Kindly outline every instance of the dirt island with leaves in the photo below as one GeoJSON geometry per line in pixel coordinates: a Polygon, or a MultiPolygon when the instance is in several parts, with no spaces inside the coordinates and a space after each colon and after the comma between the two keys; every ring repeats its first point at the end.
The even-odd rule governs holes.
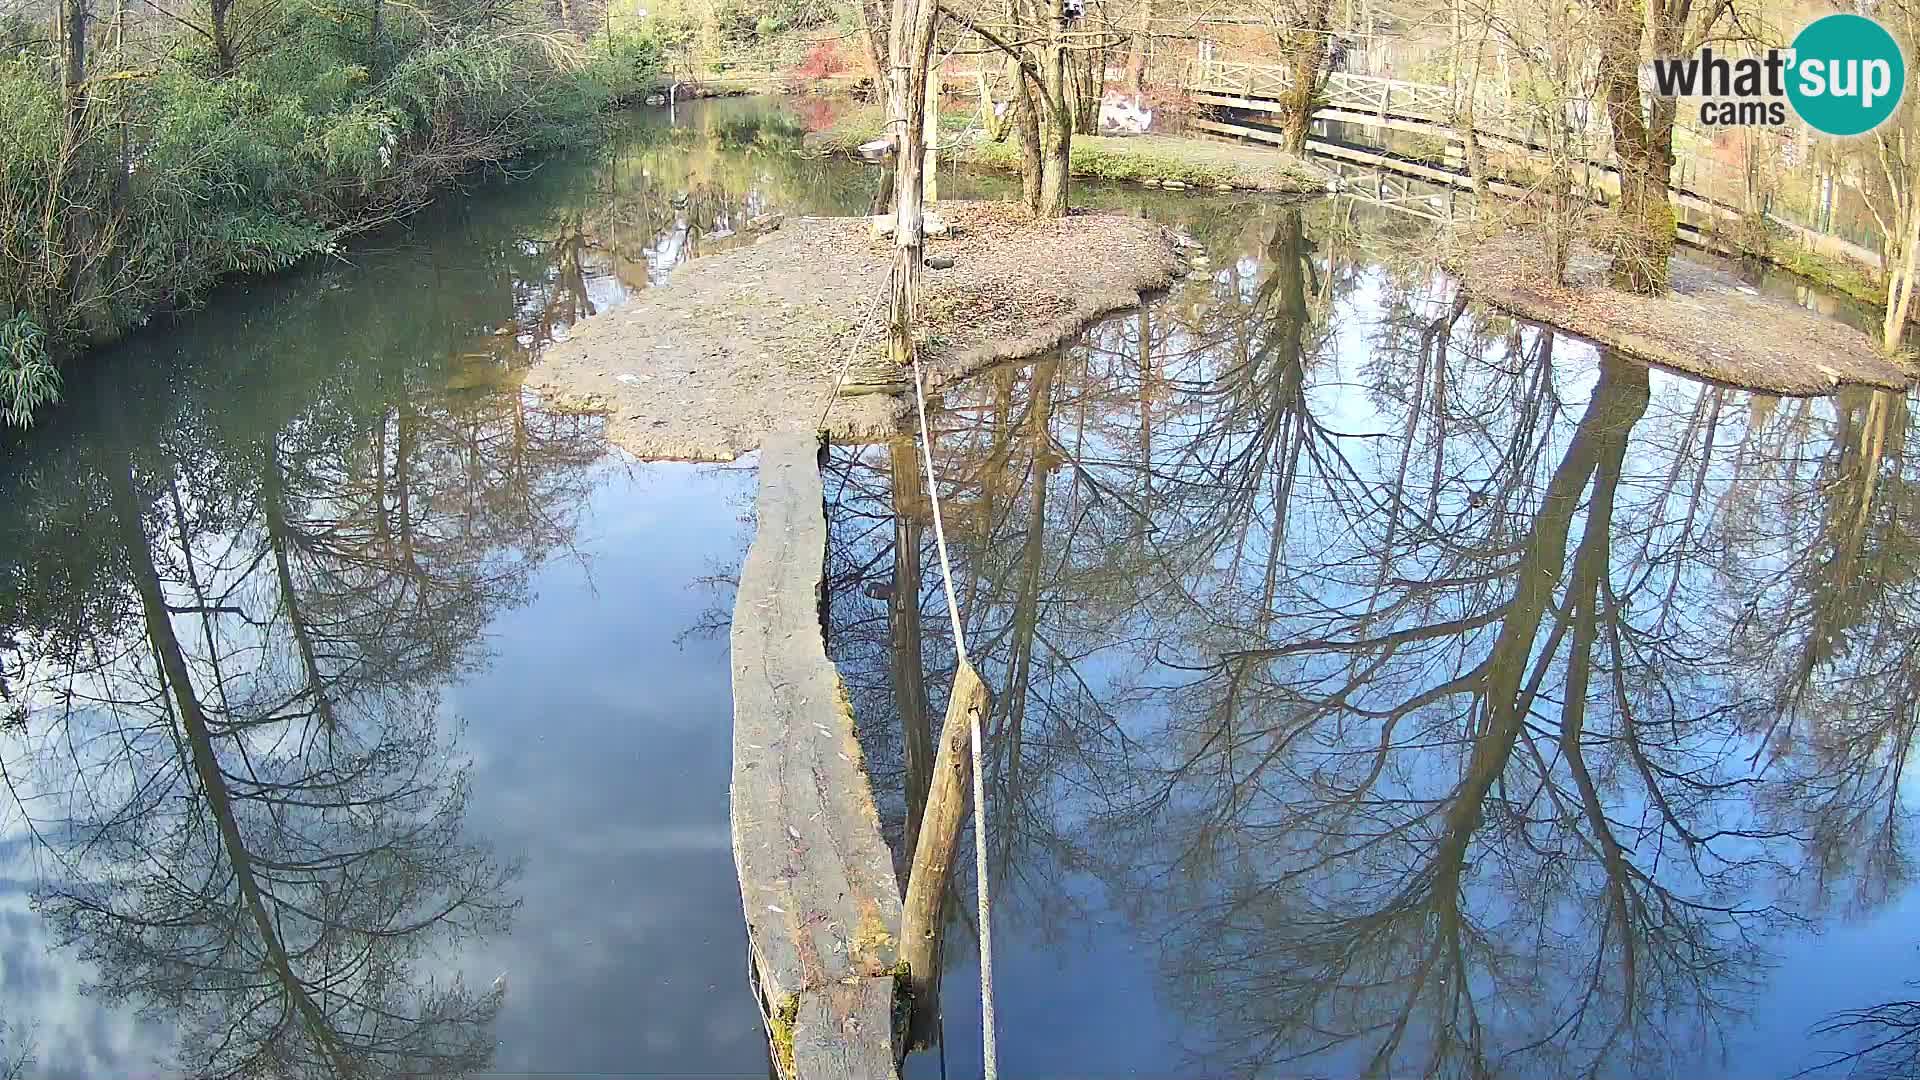
{"type": "MultiPolygon", "coordinates": [[[[893,433],[906,400],[887,393],[840,395],[847,386],[902,390],[904,373],[889,364],[885,331],[892,240],[875,238],[868,218],[789,218],[747,246],[692,262],[624,307],[583,321],[569,340],[546,351],[529,372],[527,386],[563,406],[607,414],[609,438],[641,457],[724,461],[756,448],[766,430],[820,424],[838,436],[883,438],[893,433]]],[[[1025,357],[1067,341],[1101,314],[1140,303],[1142,295],[1170,284],[1184,266],[1167,229],[1146,219],[1087,213],[1035,220],[1018,208],[994,203],[948,203],[939,209],[954,234],[931,242],[921,298],[920,350],[929,379],[941,385],[997,362],[1025,357]]]]}

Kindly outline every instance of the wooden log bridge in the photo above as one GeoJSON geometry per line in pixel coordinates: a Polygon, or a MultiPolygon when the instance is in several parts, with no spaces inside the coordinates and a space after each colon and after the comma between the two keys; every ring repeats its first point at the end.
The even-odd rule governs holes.
{"type": "Polygon", "coordinates": [[[733,844],[756,983],[778,1074],[785,1080],[895,1080],[902,1043],[898,944],[903,902],[888,847],[884,842],[843,685],[825,651],[820,615],[827,533],[816,434],[810,431],[769,434],[760,451],[757,531],[739,580],[730,634],[734,715],[731,817],[733,844]]]}

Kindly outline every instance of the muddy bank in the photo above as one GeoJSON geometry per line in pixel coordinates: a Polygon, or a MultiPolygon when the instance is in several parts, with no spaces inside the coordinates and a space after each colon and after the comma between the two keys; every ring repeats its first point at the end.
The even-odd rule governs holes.
{"type": "Polygon", "coordinates": [[[1905,389],[1916,373],[1882,355],[1875,340],[1858,330],[1778,298],[1762,295],[1725,270],[1676,254],[1671,263],[1669,292],[1657,297],[1635,296],[1607,284],[1608,257],[1583,243],[1574,249],[1566,285],[1554,284],[1544,238],[1517,230],[1489,237],[1462,239],[1443,260],[1472,296],[1513,313],[1599,342],[1636,359],[1736,386],[1789,395],[1823,394],[1842,384],[1905,389]]]}
{"type": "MultiPolygon", "coordinates": [[[[765,432],[820,424],[840,438],[882,438],[894,432],[908,401],[890,394],[835,395],[834,384],[851,349],[853,383],[886,384],[902,377],[886,362],[884,317],[892,241],[872,238],[869,219],[863,218],[789,218],[750,246],[692,261],[624,307],[586,319],[569,340],[547,350],[528,374],[527,387],[561,407],[606,413],[610,438],[640,457],[725,461],[757,447],[765,432]]],[[[1101,314],[1140,303],[1142,294],[1169,285],[1182,266],[1166,229],[1145,219],[1088,213],[1037,223],[1010,206],[983,203],[942,205],[956,235],[928,243],[929,258],[952,259],[952,268],[925,271],[923,359],[935,386],[1003,360],[1033,355],[1068,340],[1101,314]]]]}

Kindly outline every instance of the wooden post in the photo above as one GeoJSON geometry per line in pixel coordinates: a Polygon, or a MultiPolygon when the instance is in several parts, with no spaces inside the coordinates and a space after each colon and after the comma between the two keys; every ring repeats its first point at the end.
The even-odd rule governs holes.
{"type": "Polygon", "coordinates": [[[971,758],[970,745],[972,725],[984,722],[990,708],[990,694],[971,664],[960,660],[945,715],[928,796],[909,873],[903,912],[899,957],[907,966],[911,999],[910,1046],[923,1047],[932,1044],[937,1014],[943,911],[961,831],[970,811],[971,758]]]}
{"type": "Polygon", "coordinates": [[[895,182],[895,257],[891,283],[889,345],[891,360],[904,370],[913,364],[912,336],[924,250],[923,219],[926,81],[937,12],[936,0],[894,0],[890,45],[889,120],[896,137],[895,182]]]}

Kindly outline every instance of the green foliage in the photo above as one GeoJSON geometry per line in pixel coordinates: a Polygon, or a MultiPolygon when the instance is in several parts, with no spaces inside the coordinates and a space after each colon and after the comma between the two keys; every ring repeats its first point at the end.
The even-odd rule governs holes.
{"type": "Polygon", "coordinates": [[[1771,262],[1822,287],[1842,293],[1861,303],[1877,309],[1886,306],[1886,289],[1884,280],[1871,269],[1844,259],[1826,257],[1789,240],[1781,239],[1767,248],[1767,259],[1771,262]]]}
{"type": "Polygon", "coordinates": [[[58,399],[60,380],[58,372],[47,355],[41,330],[23,314],[0,323],[0,423],[17,428],[27,427],[35,410],[58,399]]]}
{"type": "Polygon", "coordinates": [[[0,327],[13,327],[0,403],[6,422],[17,423],[56,391],[44,363],[116,335],[162,308],[189,302],[220,275],[281,270],[309,255],[334,250],[344,235],[407,212],[461,172],[571,140],[596,122],[601,110],[647,92],[663,65],[661,43],[645,28],[624,29],[586,44],[542,26],[538,7],[475,6],[475,25],[450,24],[420,8],[388,4],[381,41],[370,41],[368,20],[324,0],[285,0],[284,23],[273,44],[222,78],[202,43],[185,34],[141,69],[115,70],[112,56],[98,58],[82,108],[69,110],[45,56],[0,58],[0,258],[11,270],[0,278],[0,327]],[[30,363],[14,354],[27,347],[21,326],[32,327],[30,363]]]}
{"type": "MultiPolygon", "coordinates": [[[[1223,187],[1276,191],[1317,191],[1323,182],[1277,153],[1263,151],[1230,157],[1217,148],[1189,140],[1124,138],[1076,135],[1070,148],[1069,169],[1072,176],[1118,182],[1162,184],[1175,182],[1195,189],[1223,187]]],[[[1020,168],[1019,148],[1010,140],[998,143],[981,139],[960,151],[960,160],[1010,170],[1020,168]]]]}
{"type": "Polygon", "coordinates": [[[750,44],[769,40],[791,31],[808,29],[832,23],[837,15],[835,4],[828,0],[719,0],[716,16],[723,38],[733,43],[750,44]]]}
{"type": "MultiPolygon", "coordinates": [[[[805,143],[812,149],[831,154],[851,154],[862,144],[884,137],[889,129],[884,108],[872,105],[863,105],[846,110],[836,118],[831,125],[808,135],[805,143]]],[[[1000,165],[985,148],[971,148],[975,116],[971,111],[942,111],[938,117],[944,146],[964,149],[963,160],[976,160],[986,164],[1000,165]]],[[[1017,150],[1011,160],[1017,164],[1017,150]]]]}
{"type": "Polygon", "coordinates": [[[800,147],[806,134],[804,127],[792,118],[783,114],[755,114],[728,118],[714,125],[711,137],[718,148],[729,150],[751,150],[762,147],[784,151],[800,147]]]}
{"type": "Polygon", "coordinates": [[[609,36],[600,38],[592,50],[592,58],[584,73],[584,84],[602,97],[596,104],[616,105],[634,101],[654,88],[666,63],[665,56],[669,43],[650,26],[632,30],[616,30],[609,36]]]}

